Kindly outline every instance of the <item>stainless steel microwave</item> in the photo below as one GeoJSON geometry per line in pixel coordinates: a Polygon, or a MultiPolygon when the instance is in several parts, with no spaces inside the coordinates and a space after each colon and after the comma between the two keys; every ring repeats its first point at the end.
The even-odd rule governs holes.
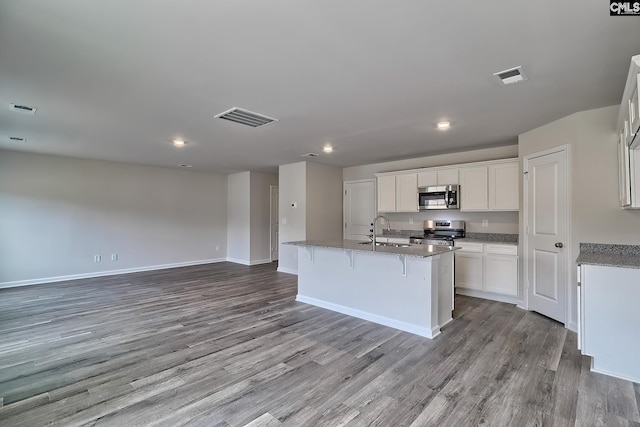
{"type": "Polygon", "coordinates": [[[436,186],[418,187],[418,205],[420,211],[443,209],[459,209],[459,201],[460,191],[458,185],[447,185],[443,186],[436,186]]]}

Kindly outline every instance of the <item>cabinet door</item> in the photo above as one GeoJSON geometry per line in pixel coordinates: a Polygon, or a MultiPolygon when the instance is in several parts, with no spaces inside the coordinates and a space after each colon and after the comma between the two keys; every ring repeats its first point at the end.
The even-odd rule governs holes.
{"type": "Polygon", "coordinates": [[[479,290],[483,290],[483,253],[470,253],[459,251],[455,252],[455,287],[479,290]]]}
{"type": "Polygon", "coordinates": [[[458,184],[459,182],[458,172],[459,172],[458,168],[451,169],[445,169],[437,171],[437,185],[449,185],[458,184]]]}
{"type": "Polygon", "coordinates": [[[426,171],[424,172],[419,172],[417,176],[418,176],[418,187],[434,186],[438,185],[438,171],[426,171]]]}
{"type": "Polygon", "coordinates": [[[514,256],[497,255],[485,254],[485,282],[484,291],[513,296],[517,296],[518,292],[517,286],[518,280],[518,269],[517,262],[518,258],[514,256]]]}
{"type": "Polygon", "coordinates": [[[396,212],[418,212],[417,173],[412,173],[410,174],[404,174],[396,175],[396,212]]]}
{"type": "Polygon", "coordinates": [[[390,176],[382,176],[377,178],[377,207],[378,212],[394,212],[396,209],[396,177],[392,175],[390,176]]]}
{"type": "Polygon", "coordinates": [[[630,170],[631,166],[629,156],[629,148],[624,137],[624,132],[620,133],[618,146],[619,150],[619,195],[621,207],[630,207],[632,202],[631,197],[631,183],[630,170]]]}
{"type": "Polygon", "coordinates": [[[492,165],[488,166],[489,180],[489,210],[495,210],[515,211],[519,210],[519,169],[517,161],[502,164],[492,165]]]}
{"type": "Polygon", "coordinates": [[[477,167],[462,168],[459,170],[461,201],[461,211],[484,211],[488,210],[488,168],[485,166],[479,166],[477,167]]]}

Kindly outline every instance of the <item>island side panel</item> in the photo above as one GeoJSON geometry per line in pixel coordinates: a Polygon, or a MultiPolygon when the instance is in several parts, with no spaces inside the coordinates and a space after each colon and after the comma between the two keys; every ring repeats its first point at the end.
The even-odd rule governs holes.
{"type": "Polygon", "coordinates": [[[439,255],[438,282],[439,293],[438,294],[438,323],[440,327],[442,327],[453,320],[452,316],[454,308],[454,252],[449,252],[439,255]]]}
{"type": "Polygon", "coordinates": [[[392,254],[355,251],[341,249],[317,247],[298,247],[298,295],[297,300],[333,310],[431,338],[439,333],[437,287],[432,298],[432,261],[438,257],[402,257],[392,254]],[[406,260],[406,275],[403,275],[403,268],[406,260]]]}

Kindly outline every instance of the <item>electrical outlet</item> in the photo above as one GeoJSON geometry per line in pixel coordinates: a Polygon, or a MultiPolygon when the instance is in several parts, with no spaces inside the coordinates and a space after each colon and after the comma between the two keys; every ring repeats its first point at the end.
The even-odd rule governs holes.
{"type": "Polygon", "coordinates": [[[94,262],[101,262],[101,255],[95,255],[94,258],[94,262]]]}
{"type": "Polygon", "coordinates": [[[287,218],[285,217],[283,217],[281,221],[282,224],[285,225],[287,224],[287,218]]]}
{"type": "Polygon", "coordinates": [[[112,253],[111,256],[111,261],[117,261],[118,259],[118,254],[116,253],[112,253]]]}
{"type": "Polygon", "coordinates": [[[216,251],[220,251],[220,246],[216,246],[216,251]]]}
{"type": "Polygon", "coordinates": [[[412,225],[414,224],[414,222],[413,218],[410,218],[409,220],[409,224],[412,225]]]}
{"type": "Polygon", "coordinates": [[[487,219],[483,219],[482,222],[482,227],[488,227],[489,223],[487,219]]]}

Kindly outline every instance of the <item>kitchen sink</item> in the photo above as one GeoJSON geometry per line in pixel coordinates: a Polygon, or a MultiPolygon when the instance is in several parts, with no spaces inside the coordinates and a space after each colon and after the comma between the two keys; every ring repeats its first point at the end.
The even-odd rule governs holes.
{"type": "MultiPolygon", "coordinates": [[[[400,243],[394,243],[380,242],[376,242],[376,246],[383,246],[392,247],[403,248],[412,246],[410,244],[400,243]]],[[[372,245],[372,242],[360,242],[361,245],[372,245]]]]}

